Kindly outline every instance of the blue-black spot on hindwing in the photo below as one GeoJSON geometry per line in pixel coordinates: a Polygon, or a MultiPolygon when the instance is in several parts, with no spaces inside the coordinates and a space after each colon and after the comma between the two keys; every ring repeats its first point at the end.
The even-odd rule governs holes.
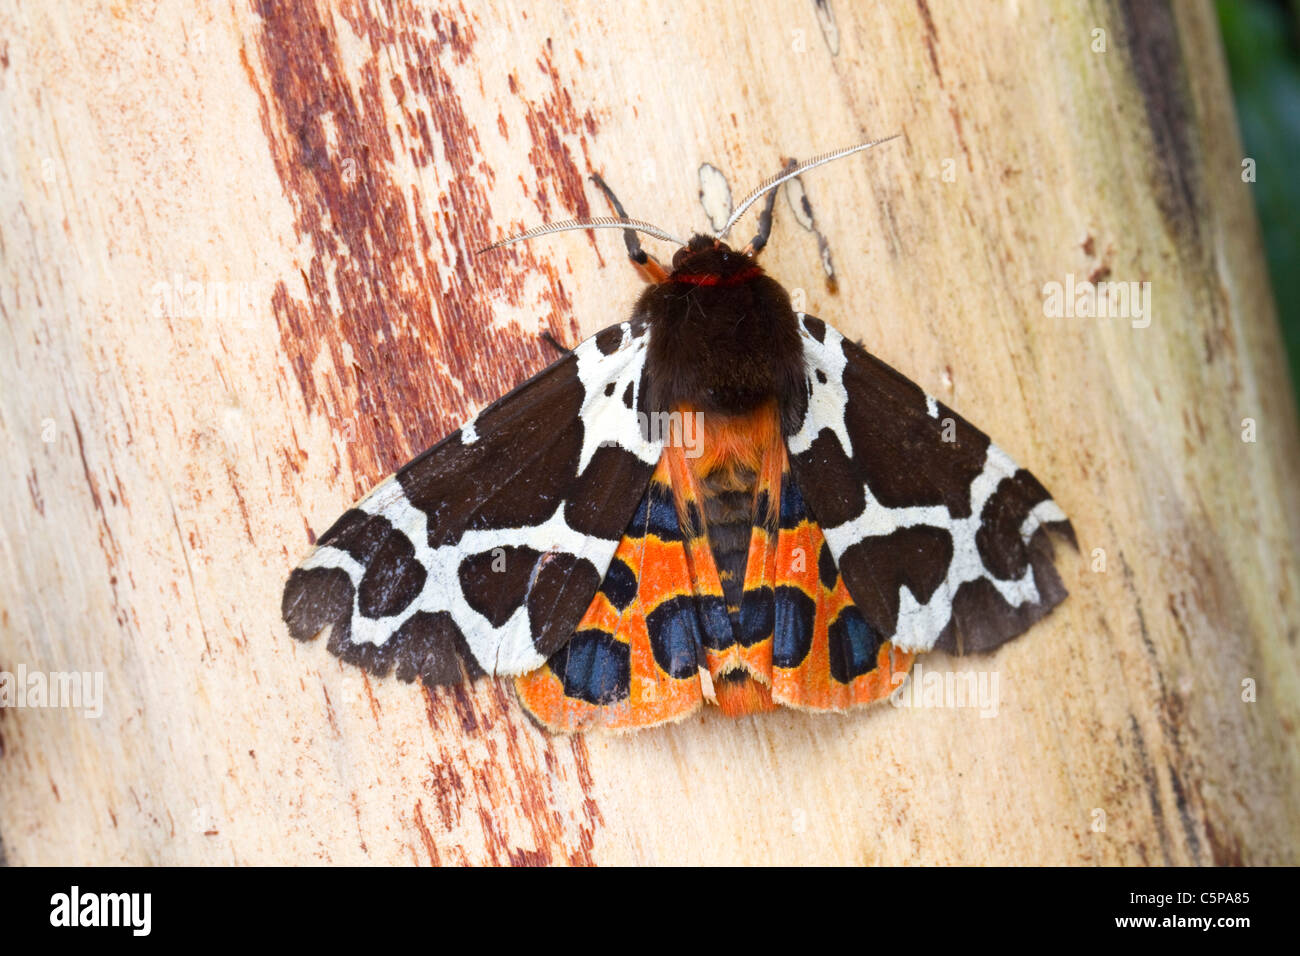
{"type": "Polygon", "coordinates": [[[647,492],[638,506],[628,530],[636,535],[653,535],[665,542],[682,541],[683,536],[679,526],[675,505],[670,488],[656,481],[652,481],[649,485],[647,492]]]}
{"type": "Polygon", "coordinates": [[[382,618],[400,613],[422,592],[428,571],[415,557],[413,545],[404,533],[394,529],[382,542],[372,556],[358,587],[358,612],[368,618],[382,618]]]}
{"type": "Polygon", "coordinates": [[[469,606],[487,619],[493,627],[500,628],[525,601],[528,586],[541,553],[532,548],[509,546],[469,555],[462,559],[458,567],[458,577],[462,592],[469,606]]]}
{"type": "Polygon", "coordinates": [[[808,515],[807,507],[797,484],[787,472],[783,477],[781,486],[780,499],[780,527],[784,529],[795,529],[808,515]]]}
{"type": "Polygon", "coordinates": [[[855,606],[849,605],[842,609],[839,615],[828,627],[829,651],[829,667],[832,677],[840,683],[847,684],[854,679],[875,669],[879,650],[883,642],[855,606]]]}
{"type": "Polygon", "coordinates": [[[735,628],[732,623],[724,598],[716,595],[697,595],[696,602],[703,632],[703,645],[712,650],[719,651],[731,646],[735,639],[735,628]]]}
{"type": "Polygon", "coordinates": [[[818,572],[821,585],[829,591],[834,589],[838,576],[838,570],[832,553],[827,543],[823,540],[818,557],[818,572]]]}
{"type": "Polygon", "coordinates": [[[686,537],[693,538],[700,537],[704,532],[704,523],[702,514],[696,501],[692,500],[687,502],[685,527],[682,529],[686,537]]]}
{"type": "Polygon", "coordinates": [[[761,642],[773,634],[775,616],[774,593],[770,587],[764,586],[744,591],[742,599],[739,626],[739,640],[742,645],[748,647],[761,642]]]}
{"type": "Polygon", "coordinates": [[[576,633],[568,643],[552,654],[548,661],[551,671],[562,681],[565,696],[596,705],[605,705],[625,699],[630,695],[630,645],[616,640],[607,632],[597,629],[587,629],[576,633]]]}
{"type": "Polygon", "coordinates": [[[629,606],[638,593],[638,581],[634,572],[622,559],[615,557],[610,563],[600,589],[615,609],[622,612],[629,606]]]}
{"type": "Polygon", "coordinates": [[[680,595],[661,602],[646,618],[646,625],[655,661],[662,671],[677,679],[688,677],[698,669],[701,628],[695,600],[692,595],[680,595]]]}
{"type": "Polygon", "coordinates": [[[802,589],[791,586],[776,587],[774,599],[775,609],[773,652],[773,666],[788,668],[797,667],[810,652],[817,605],[802,589]]]}

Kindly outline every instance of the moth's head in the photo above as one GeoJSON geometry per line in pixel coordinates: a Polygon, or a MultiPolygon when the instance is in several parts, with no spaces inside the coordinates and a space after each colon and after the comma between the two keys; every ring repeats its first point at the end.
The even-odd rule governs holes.
{"type": "Polygon", "coordinates": [[[705,234],[696,234],[672,256],[669,281],[692,282],[696,284],[726,284],[744,279],[761,272],[754,256],[748,252],[734,250],[720,239],[705,234]]]}

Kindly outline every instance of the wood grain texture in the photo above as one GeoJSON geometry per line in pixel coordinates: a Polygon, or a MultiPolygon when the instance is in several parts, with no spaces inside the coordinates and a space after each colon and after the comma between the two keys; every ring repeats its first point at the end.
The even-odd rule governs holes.
{"type": "Polygon", "coordinates": [[[102,672],[105,712],[96,720],[67,709],[0,709],[0,840],[10,863],[709,863],[1300,863],[1297,429],[1212,8],[1208,3],[752,3],[561,4],[324,2],[28,4],[0,1],[0,669],[102,672]],[[622,317],[640,289],[615,233],[562,235],[490,258],[471,251],[523,225],[606,211],[585,176],[600,170],[633,213],[681,233],[705,226],[696,170],[707,161],[725,172],[736,197],[792,157],[896,132],[901,140],[804,177],[805,191],[838,278],[832,290],[817,239],[781,200],[766,267],[819,314],[968,417],[1041,478],[1074,520],[1083,552],[1060,561],[1071,598],[1047,620],[991,657],[922,659],[927,670],[995,674],[1001,694],[995,718],[972,708],[880,708],[843,717],[785,713],[733,722],[713,713],[627,738],[546,739],[523,718],[504,684],[431,694],[339,665],[320,645],[293,645],[278,619],[281,583],[318,532],[383,476],[552,357],[539,331],[572,341],[622,317]],[[1068,277],[1151,282],[1152,322],[1045,316],[1043,287],[1068,277]]]}

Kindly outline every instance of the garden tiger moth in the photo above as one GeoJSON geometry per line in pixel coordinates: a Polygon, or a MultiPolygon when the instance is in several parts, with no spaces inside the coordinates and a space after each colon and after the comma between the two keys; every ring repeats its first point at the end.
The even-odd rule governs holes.
{"type": "Polygon", "coordinates": [[[769,233],[775,188],[807,169],[876,145],[881,139],[791,166],[750,193],[719,232],[682,241],[627,214],[604,182],[593,176],[618,215],[546,225],[502,241],[497,246],[568,229],[622,228],[631,260],[650,283],[627,320],[593,335],[381,483],[325,532],[285,585],[281,612],[292,637],[307,641],[327,630],[329,651],[377,674],[438,686],[486,675],[513,676],[521,705],[552,732],[636,729],[686,717],[707,700],[732,716],[777,708],[841,710],[887,697],[907,672],[915,654],[937,648],[956,653],[988,651],[1021,633],[1065,598],[1047,531],[1075,540],[1071,524],[1040,483],[973,426],[818,318],[794,312],[789,295],[756,262],[769,233]],[[758,235],[740,251],[722,242],[737,218],[765,194],[758,235]],[[680,245],[667,269],[643,251],[638,232],[680,245]]]}

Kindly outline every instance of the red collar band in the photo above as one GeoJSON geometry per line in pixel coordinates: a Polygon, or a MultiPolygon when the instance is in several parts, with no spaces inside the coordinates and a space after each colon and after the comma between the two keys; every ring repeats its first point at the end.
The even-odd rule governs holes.
{"type": "Polygon", "coordinates": [[[704,286],[728,286],[740,284],[759,275],[762,271],[759,267],[755,266],[725,277],[715,273],[679,273],[671,276],[671,281],[704,286]]]}

